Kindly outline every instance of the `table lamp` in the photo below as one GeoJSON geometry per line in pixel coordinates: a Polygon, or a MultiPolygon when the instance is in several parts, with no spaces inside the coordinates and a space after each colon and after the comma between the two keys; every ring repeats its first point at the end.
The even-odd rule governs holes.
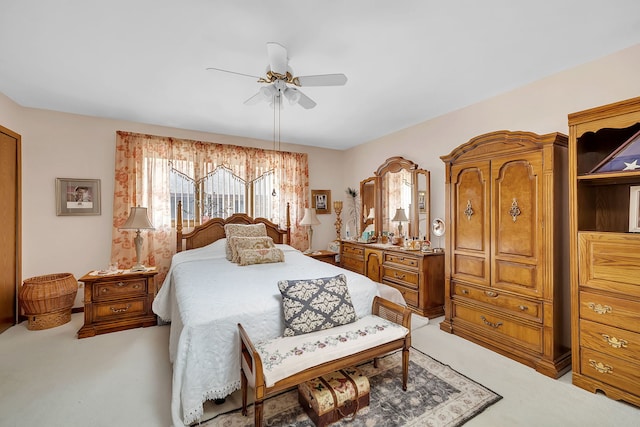
{"type": "Polygon", "coordinates": [[[308,230],[309,248],[303,253],[312,253],[312,239],[313,233],[312,226],[321,224],[316,215],[315,209],[311,208],[305,208],[304,215],[299,225],[303,225],[308,226],[308,230]]]}
{"type": "Polygon", "coordinates": [[[147,208],[137,206],[139,207],[132,207],[128,219],[119,229],[126,230],[133,229],[137,230],[134,240],[136,251],[136,264],[131,269],[131,271],[146,271],[146,267],[140,263],[140,256],[143,239],[140,234],[140,229],[148,229],[153,230],[154,228],[148,217],[147,208]]]}
{"type": "Polygon", "coordinates": [[[398,235],[403,237],[402,224],[403,221],[408,221],[408,219],[405,212],[403,208],[398,208],[396,211],[395,215],[391,221],[398,222],[398,235]]]}

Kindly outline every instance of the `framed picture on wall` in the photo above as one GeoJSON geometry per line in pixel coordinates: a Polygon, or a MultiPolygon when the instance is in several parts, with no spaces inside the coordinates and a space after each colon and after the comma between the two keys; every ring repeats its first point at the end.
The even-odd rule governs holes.
{"type": "Polygon", "coordinates": [[[640,186],[631,186],[630,189],[629,212],[629,232],[640,233],[640,186]]]}
{"type": "Polygon", "coordinates": [[[330,190],[311,190],[311,207],[316,209],[316,214],[331,214],[331,194],[330,190]]]}
{"type": "Polygon", "coordinates": [[[100,179],[95,179],[56,178],[56,215],[60,216],[81,215],[101,215],[101,202],[100,179]]]}

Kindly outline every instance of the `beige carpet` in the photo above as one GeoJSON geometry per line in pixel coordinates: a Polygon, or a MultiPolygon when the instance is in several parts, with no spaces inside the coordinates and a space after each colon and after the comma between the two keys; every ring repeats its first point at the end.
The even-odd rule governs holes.
{"type": "MultiPolygon", "coordinates": [[[[410,358],[409,381],[407,392],[401,389],[401,351],[381,359],[377,369],[370,362],[359,367],[369,379],[371,386],[370,405],[360,410],[355,420],[337,422],[335,426],[443,426],[459,426],[483,411],[487,407],[501,399],[499,395],[412,347],[410,358]]],[[[264,403],[265,424],[269,426],[286,426],[309,427],[314,425],[299,405],[296,390],[291,390],[269,399],[264,403]]],[[[253,406],[250,405],[248,417],[241,416],[240,409],[218,415],[213,419],[199,425],[209,427],[241,427],[253,425],[253,406]]]]}

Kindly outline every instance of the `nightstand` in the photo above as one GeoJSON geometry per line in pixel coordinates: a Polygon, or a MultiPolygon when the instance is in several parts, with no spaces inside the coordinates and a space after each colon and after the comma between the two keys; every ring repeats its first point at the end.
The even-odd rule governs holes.
{"type": "Polygon", "coordinates": [[[115,274],[109,274],[101,275],[96,272],[90,272],[78,280],[84,283],[84,310],[85,320],[84,325],[78,332],[78,338],[90,337],[100,334],[140,327],[154,326],[158,323],[156,317],[152,310],[152,305],[156,289],[154,281],[157,271],[154,267],[146,271],[140,272],[121,271],[115,274]]]}
{"type": "Polygon", "coordinates": [[[334,252],[326,250],[319,250],[321,251],[316,251],[309,253],[304,254],[320,261],[322,261],[333,265],[337,265],[335,259],[338,254],[337,252],[334,252]]]}

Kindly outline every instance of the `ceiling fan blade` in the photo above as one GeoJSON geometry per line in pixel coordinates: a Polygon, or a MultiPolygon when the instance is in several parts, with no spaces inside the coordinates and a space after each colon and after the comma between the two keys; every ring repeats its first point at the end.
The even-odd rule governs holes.
{"type": "Polygon", "coordinates": [[[315,86],[338,86],[346,84],[348,78],[343,74],[325,74],[323,75],[301,76],[294,78],[294,83],[298,86],[304,87],[315,86]]]}
{"type": "Polygon", "coordinates": [[[241,73],[227,70],[211,67],[207,67],[206,70],[211,70],[223,72],[233,74],[249,77],[255,78],[257,80],[261,79],[259,78],[261,77],[245,74],[241,73]]]}
{"type": "Polygon", "coordinates": [[[254,95],[245,101],[244,102],[245,105],[254,105],[265,99],[263,93],[259,91],[259,92],[254,95]]]}
{"type": "Polygon", "coordinates": [[[310,109],[315,107],[317,104],[310,98],[295,88],[289,88],[289,90],[295,90],[297,98],[299,94],[299,97],[297,101],[299,105],[306,109],[310,109]]]}
{"type": "Polygon", "coordinates": [[[270,69],[273,72],[281,75],[285,75],[287,70],[288,61],[287,54],[287,49],[282,45],[278,43],[274,42],[268,42],[267,47],[270,69]]]}

